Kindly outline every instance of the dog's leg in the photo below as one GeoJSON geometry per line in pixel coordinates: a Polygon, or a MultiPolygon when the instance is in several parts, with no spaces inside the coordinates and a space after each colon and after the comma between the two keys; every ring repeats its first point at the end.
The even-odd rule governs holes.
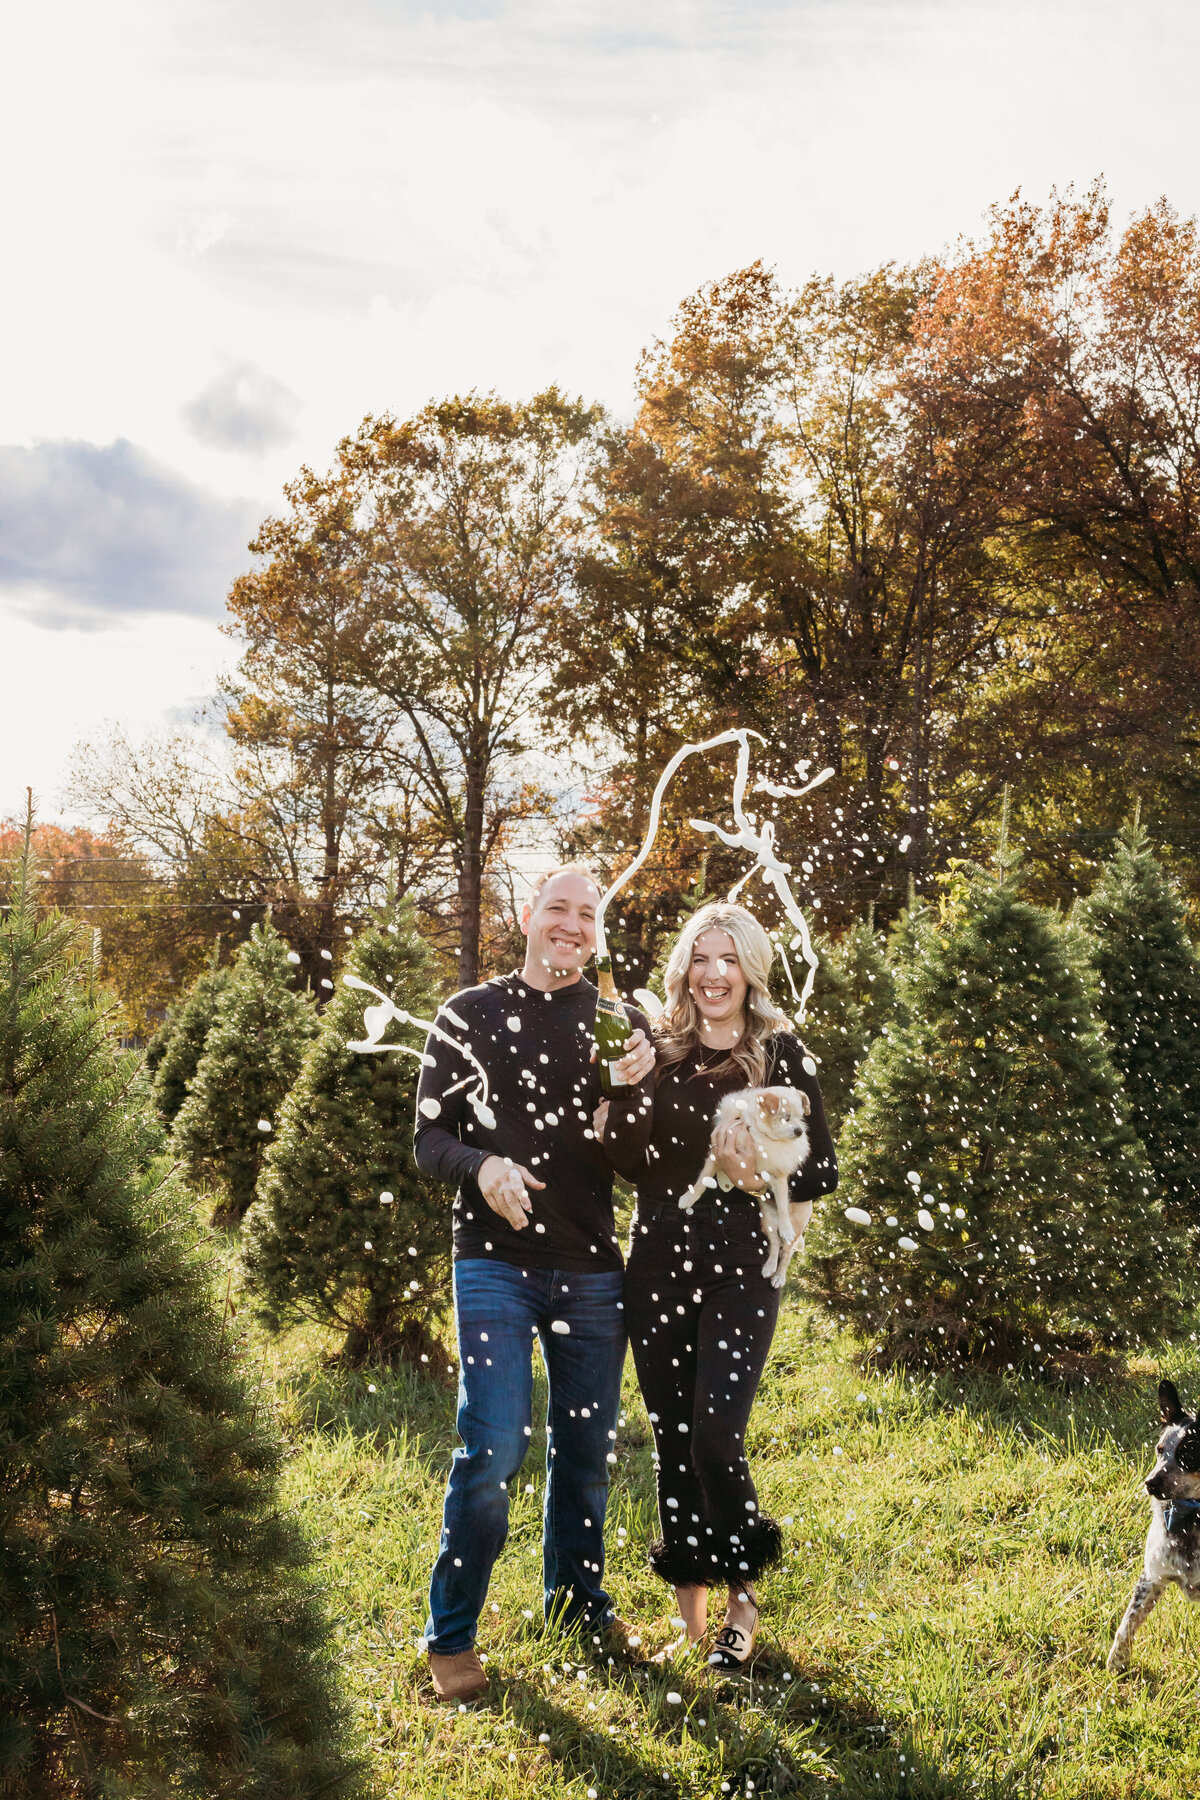
{"type": "Polygon", "coordinates": [[[782,1250],[778,1229],[774,1216],[774,1208],[770,1205],[764,1192],[759,1195],[760,1224],[768,1243],[768,1254],[762,1269],[763,1278],[770,1278],[777,1267],[782,1250]]]}
{"type": "Polygon", "coordinates": [[[788,1216],[793,1228],[793,1238],[785,1252],[781,1253],[773,1278],[773,1285],[781,1289],[786,1281],[791,1259],[796,1252],[804,1252],[807,1227],[811,1219],[814,1203],[807,1201],[788,1206],[788,1216]]]}
{"type": "Polygon", "coordinates": [[[797,1239],[781,1250],[779,1261],[772,1279],[772,1285],[779,1290],[784,1286],[791,1260],[797,1249],[803,1247],[803,1239],[797,1239]]]}
{"type": "Polygon", "coordinates": [[[1131,1600],[1118,1629],[1107,1659],[1107,1669],[1113,1673],[1119,1673],[1127,1667],[1130,1654],[1130,1644],[1134,1634],[1154,1607],[1168,1583],[1163,1579],[1155,1580],[1144,1574],[1137,1582],[1131,1600]]]}
{"type": "Polygon", "coordinates": [[[792,1222],[788,1194],[787,1178],[773,1177],[770,1182],[771,1189],[774,1196],[779,1235],[783,1243],[791,1245],[795,1238],[795,1230],[792,1222]]]}
{"type": "Polygon", "coordinates": [[[707,1189],[715,1186],[715,1158],[710,1154],[697,1180],[680,1198],[678,1204],[681,1209],[690,1211],[697,1201],[707,1189]]]}

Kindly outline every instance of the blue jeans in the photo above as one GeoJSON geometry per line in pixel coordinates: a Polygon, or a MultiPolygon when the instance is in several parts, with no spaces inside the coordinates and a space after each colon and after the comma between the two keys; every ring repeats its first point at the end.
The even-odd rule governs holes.
{"type": "Polygon", "coordinates": [[[549,1379],[547,1465],[543,1526],[544,1607],[546,1620],[563,1626],[604,1621],[613,1609],[602,1584],[609,1452],[613,1449],[626,1344],[622,1273],[522,1269],[489,1259],[466,1259],[454,1268],[455,1311],[460,1363],[457,1427],[461,1445],[454,1454],[446,1492],[439,1554],[432,1573],[425,1638],[431,1652],[453,1655],[472,1646],[494,1563],[507,1537],[509,1487],[521,1468],[532,1432],[532,1340],[539,1337],[549,1379]]]}

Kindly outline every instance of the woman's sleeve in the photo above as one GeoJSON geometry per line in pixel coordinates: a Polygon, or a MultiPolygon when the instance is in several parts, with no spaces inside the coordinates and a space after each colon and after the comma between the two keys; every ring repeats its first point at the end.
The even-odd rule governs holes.
{"type": "MultiPolygon", "coordinates": [[[[602,1146],[607,1160],[616,1173],[632,1181],[644,1168],[653,1125],[654,1069],[634,1089],[616,1090],[609,1098],[609,1109],[602,1146]]],[[[636,1008],[629,1008],[632,1023],[643,1031],[648,1040],[653,1041],[650,1023],[636,1008]]]]}
{"type": "Polygon", "coordinates": [[[801,1042],[789,1034],[780,1033],[776,1041],[776,1059],[772,1079],[774,1085],[790,1085],[806,1095],[811,1105],[808,1120],[810,1151],[802,1167],[789,1181],[789,1198],[792,1203],[811,1200],[836,1190],[838,1183],[838,1170],[835,1145],[826,1117],[816,1074],[803,1065],[814,1062],[801,1042]]]}

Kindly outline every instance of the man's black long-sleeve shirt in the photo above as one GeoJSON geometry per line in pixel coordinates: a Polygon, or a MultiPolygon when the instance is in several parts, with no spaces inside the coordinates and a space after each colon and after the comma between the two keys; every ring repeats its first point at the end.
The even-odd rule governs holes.
{"type": "MultiPolygon", "coordinates": [[[[453,1229],[455,1259],[490,1258],[514,1265],[570,1271],[621,1268],[612,1212],[612,1164],[592,1135],[592,1115],[602,1095],[592,1055],[597,990],[586,978],[552,991],[539,991],[512,973],[459,993],[438,1015],[436,1023],[453,1038],[467,1043],[487,1072],[494,1129],[480,1123],[467,1096],[479,1083],[471,1063],[431,1033],[419,1086],[415,1154],[421,1171],[456,1186],[453,1229]],[[475,1180],[484,1161],[492,1153],[510,1158],[547,1185],[531,1192],[530,1224],[518,1231],[488,1206],[475,1180]]],[[[644,1154],[651,1121],[649,1077],[638,1087],[612,1096],[605,1140],[626,1155],[644,1154]]],[[[649,1036],[648,1023],[631,1007],[630,1018],[649,1036]]]]}

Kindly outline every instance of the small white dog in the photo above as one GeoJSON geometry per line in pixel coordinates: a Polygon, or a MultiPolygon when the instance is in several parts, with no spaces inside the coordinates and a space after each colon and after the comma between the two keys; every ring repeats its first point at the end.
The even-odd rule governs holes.
{"type": "MultiPolygon", "coordinates": [[[[753,1141],[755,1171],[767,1184],[757,1195],[762,1225],[770,1249],[761,1273],[778,1288],[783,1287],[792,1255],[804,1246],[804,1236],[812,1211],[812,1201],[790,1203],[787,1180],[806,1162],[810,1147],[807,1119],[811,1107],[807,1096],[792,1087],[782,1086],[744,1090],[727,1096],[719,1103],[713,1122],[713,1141],[725,1125],[743,1124],[753,1141]]],[[[717,1187],[715,1153],[712,1144],[700,1175],[679,1201],[680,1208],[689,1212],[706,1189],[717,1187]]]]}

